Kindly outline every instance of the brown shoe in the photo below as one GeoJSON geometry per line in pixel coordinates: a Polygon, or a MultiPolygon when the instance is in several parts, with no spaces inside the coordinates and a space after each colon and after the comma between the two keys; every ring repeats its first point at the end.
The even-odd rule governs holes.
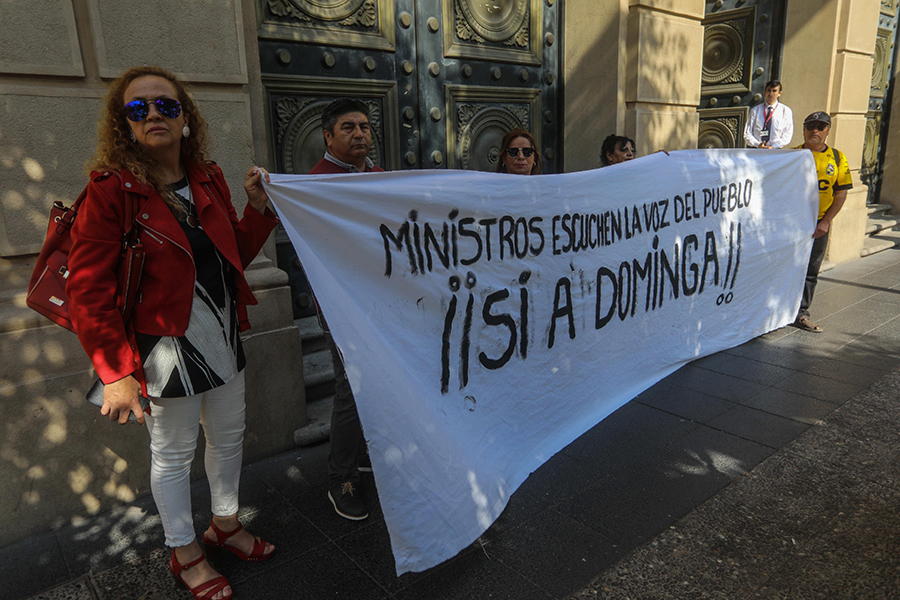
{"type": "Polygon", "coordinates": [[[810,320],[809,316],[804,315],[797,318],[792,325],[798,328],[810,332],[820,333],[824,330],[821,327],[814,323],[810,320]]]}

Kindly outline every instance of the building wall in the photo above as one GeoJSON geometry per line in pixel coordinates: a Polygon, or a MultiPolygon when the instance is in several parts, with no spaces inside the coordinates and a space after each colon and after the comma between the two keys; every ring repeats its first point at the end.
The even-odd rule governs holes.
{"type": "MultiPolygon", "coordinates": [[[[697,148],[703,37],[703,21],[706,3],[702,0],[598,0],[592,3],[567,3],[564,22],[564,152],[566,172],[597,167],[600,143],[611,132],[634,137],[640,156],[660,150],[697,148]]],[[[793,109],[795,124],[794,146],[803,143],[802,119],[814,110],[825,110],[834,117],[829,142],[847,155],[855,184],[832,227],[827,258],[838,263],[859,257],[864,238],[867,190],[859,178],[879,9],[879,3],[868,0],[792,0],[787,3],[786,28],[782,62],[783,101],[793,109]]]]}
{"type": "MultiPolygon", "coordinates": [[[[0,370],[0,477],[4,482],[0,494],[0,545],[130,500],[148,489],[149,450],[146,430],[135,426],[120,427],[105,420],[83,397],[95,377],[76,337],[24,307],[26,285],[45,233],[50,205],[57,200],[70,204],[88,180],[82,169],[95,148],[96,124],[107,82],[132,65],[155,63],[172,70],[193,84],[195,100],[209,123],[213,144],[210,152],[226,173],[239,214],[247,203],[242,188],[243,173],[256,162],[265,165],[266,143],[258,68],[255,7],[252,0],[193,3],[164,0],[140,5],[140,18],[113,0],[35,0],[24,3],[0,3],[0,352],[3,358],[0,370]]],[[[306,422],[299,335],[292,323],[287,276],[268,260],[274,248],[271,241],[246,272],[261,304],[249,308],[254,327],[244,339],[248,363],[248,427],[244,454],[249,460],[290,448],[294,429],[306,422]]],[[[195,474],[203,472],[198,459],[195,474]]]]}
{"type": "Polygon", "coordinates": [[[792,146],[803,143],[802,122],[806,115],[818,110],[824,110],[832,116],[833,125],[827,143],[845,153],[850,164],[854,187],[849,193],[844,207],[832,224],[827,259],[838,262],[859,258],[865,233],[867,188],[860,181],[859,171],[861,163],[879,8],[879,3],[867,0],[791,0],[787,5],[786,37],[783,56],[782,80],[785,91],[782,99],[794,112],[795,130],[792,146]]]}
{"type": "Polygon", "coordinates": [[[603,139],[611,133],[633,137],[640,157],[663,149],[684,149],[697,147],[699,121],[696,110],[699,103],[702,57],[704,0],[596,0],[591,2],[571,2],[566,5],[564,19],[564,134],[563,141],[566,172],[599,167],[599,152],[603,139]]]}

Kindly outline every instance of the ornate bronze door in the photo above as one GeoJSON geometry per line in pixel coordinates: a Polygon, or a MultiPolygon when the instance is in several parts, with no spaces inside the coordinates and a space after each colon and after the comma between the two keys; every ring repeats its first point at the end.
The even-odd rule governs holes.
{"type": "MultiPolygon", "coordinates": [[[[552,0],[260,0],[259,50],[263,84],[266,90],[271,152],[277,171],[304,174],[324,155],[320,113],[329,102],[343,96],[361,99],[370,104],[373,141],[370,157],[386,170],[422,168],[455,168],[493,171],[497,166],[501,137],[515,126],[531,131],[544,157],[544,173],[559,170],[558,133],[559,6],[552,0]]],[[[291,275],[296,317],[315,311],[289,244],[279,243],[279,265],[291,275]]]]}
{"type": "Polygon", "coordinates": [[[783,42],[785,13],[783,0],[707,0],[704,39],[698,148],[744,148],[743,132],[750,107],[762,101],[766,81],[778,78],[783,42]]]}
{"type": "Polygon", "coordinates": [[[860,178],[868,187],[868,202],[877,203],[880,196],[886,137],[888,131],[889,103],[894,61],[896,54],[895,44],[897,35],[899,0],[881,0],[880,4],[879,25],[877,33],[871,82],[860,178]]]}

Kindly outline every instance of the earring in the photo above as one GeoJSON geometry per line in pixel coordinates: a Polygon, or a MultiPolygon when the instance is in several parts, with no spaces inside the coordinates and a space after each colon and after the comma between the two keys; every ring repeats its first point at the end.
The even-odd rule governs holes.
{"type": "Polygon", "coordinates": [[[188,138],[192,132],[187,124],[185,124],[182,130],[182,134],[184,138],[188,138]]]}
{"type": "Polygon", "coordinates": [[[136,138],[133,131],[131,132],[130,133],[130,138],[132,143],[136,142],[136,138]]]}

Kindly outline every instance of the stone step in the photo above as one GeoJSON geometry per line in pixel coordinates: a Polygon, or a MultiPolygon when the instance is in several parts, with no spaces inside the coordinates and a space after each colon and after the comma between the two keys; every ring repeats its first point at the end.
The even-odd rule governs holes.
{"type": "Polygon", "coordinates": [[[876,234],[882,231],[891,229],[900,224],[900,215],[890,216],[892,215],[879,214],[875,215],[870,215],[867,220],[865,233],[868,235],[876,234]]]}
{"type": "Polygon", "coordinates": [[[323,349],[303,355],[303,369],[307,404],[334,394],[334,368],[331,351],[327,349],[323,349]]]}
{"type": "Polygon", "coordinates": [[[326,349],[303,355],[303,370],[305,383],[307,387],[315,386],[334,379],[334,369],[331,352],[326,349]]]}
{"type": "Polygon", "coordinates": [[[307,403],[307,416],[308,420],[307,425],[296,430],[294,434],[294,441],[297,446],[311,446],[328,440],[330,434],[330,430],[333,396],[329,396],[307,403]]]}
{"type": "Polygon", "coordinates": [[[890,211],[892,207],[892,205],[885,203],[878,203],[876,204],[867,204],[866,208],[869,215],[884,214],[890,211]]]}
{"type": "Polygon", "coordinates": [[[900,231],[889,229],[870,236],[865,239],[863,248],[860,253],[861,257],[869,256],[873,254],[899,246],[900,246],[900,231]]]}
{"type": "Polygon", "coordinates": [[[327,348],[325,334],[320,325],[318,317],[314,315],[293,320],[294,324],[300,332],[302,344],[303,354],[313,353],[327,348]]]}

